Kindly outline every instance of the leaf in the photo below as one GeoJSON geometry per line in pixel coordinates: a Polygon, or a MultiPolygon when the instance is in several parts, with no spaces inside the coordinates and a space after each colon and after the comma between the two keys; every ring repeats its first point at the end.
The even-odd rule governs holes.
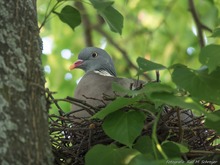
{"type": "Polygon", "coordinates": [[[220,66],[220,45],[216,45],[212,44],[213,45],[209,45],[201,49],[200,56],[199,54],[199,59],[202,64],[207,65],[209,69],[209,73],[213,72],[216,68],[220,66]]]}
{"type": "Polygon", "coordinates": [[[154,102],[153,107],[150,107],[150,105],[147,105],[145,104],[146,107],[143,108],[149,107],[148,109],[152,112],[155,112],[159,110],[158,107],[162,105],[163,103],[164,105],[164,101],[159,99],[160,98],[156,98],[152,97],[152,94],[155,93],[166,93],[174,95],[173,94],[177,91],[175,90],[169,86],[165,84],[163,84],[159,82],[158,83],[152,82],[153,83],[149,83],[144,86],[145,87],[140,90],[141,91],[142,91],[150,102],[148,103],[153,102],[153,104],[154,102]]]}
{"type": "Polygon", "coordinates": [[[134,141],[140,134],[143,128],[144,124],[145,117],[141,112],[137,111],[132,111],[124,112],[122,111],[118,111],[111,114],[106,117],[102,126],[106,134],[111,138],[117,141],[130,147],[131,147],[134,141]]]}
{"type": "Polygon", "coordinates": [[[120,109],[121,108],[125,107],[129,105],[131,105],[136,102],[139,98],[138,97],[130,98],[121,97],[117,97],[116,100],[115,100],[109,104],[104,108],[101,111],[97,112],[93,117],[92,115],[93,120],[95,118],[104,119],[107,115],[120,109]]]}
{"type": "Polygon", "coordinates": [[[123,22],[123,17],[120,12],[116,10],[116,9],[112,7],[112,5],[114,2],[115,1],[110,1],[106,0],[102,1],[103,0],[90,0],[93,6],[97,11],[103,18],[110,28],[111,30],[112,31],[117,33],[122,34],[123,22]]]}
{"type": "Polygon", "coordinates": [[[152,139],[148,136],[140,136],[142,137],[138,138],[137,142],[134,144],[133,148],[138,150],[139,151],[144,154],[152,154],[153,156],[153,150],[152,143],[153,145],[152,139]]]}
{"type": "Polygon", "coordinates": [[[162,143],[162,147],[168,157],[171,158],[180,157],[182,153],[186,153],[189,152],[189,149],[185,146],[181,144],[175,142],[169,141],[165,141],[162,143]]]}
{"type": "Polygon", "coordinates": [[[140,57],[138,57],[137,61],[139,68],[140,66],[141,71],[145,72],[148,71],[157,70],[161,70],[166,69],[166,67],[160,64],[150,61],[140,57]]]}
{"type": "Polygon", "coordinates": [[[159,83],[161,82],[156,83],[152,82],[154,83],[149,83],[145,85],[145,87],[141,90],[144,90],[146,94],[150,96],[152,93],[157,92],[161,92],[174,93],[175,91],[173,88],[165,84],[159,83]]]}
{"type": "Polygon", "coordinates": [[[163,165],[167,164],[167,160],[155,160],[150,157],[150,156],[142,154],[140,154],[138,155],[132,159],[128,165],[163,165]]]}
{"type": "Polygon", "coordinates": [[[205,70],[200,70],[198,71],[190,69],[183,65],[177,65],[172,67],[174,67],[174,70],[172,76],[173,82],[180,87],[188,91],[189,91],[192,96],[193,97],[197,97],[198,99],[202,99],[218,104],[220,104],[220,77],[219,79],[220,72],[220,68],[218,68],[210,74],[209,75],[207,69],[205,70]]]}
{"type": "Polygon", "coordinates": [[[199,111],[200,113],[205,111],[204,110],[203,106],[198,103],[200,102],[194,100],[190,97],[176,96],[172,94],[163,92],[162,93],[158,92],[156,92],[151,94],[151,98],[155,101],[159,101],[163,103],[164,104],[173,105],[171,106],[176,106],[188,109],[193,109],[199,111]]]}
{"type": "Polygon", "coordinates": [[[54,11],[52,12],[57,15],[58,15],[58,16],[62,22],[66,23],[67,24],[74,30],[76,26],[77,27],[81,22],[81,18],[80,14],[78,10],[69,5],[66,6],[62,9],[60,13],[58,13],[54,11]]]}
{"type": "Polygon", "coordinates": [[[211,113],[206,114],[207,118],[206,116],[205,124],[208,128],[215,129],[213,130],[217,131],[218,134],[220,134],[220,128],[218,124],[219,122],[220,124],[220,111],[218,110],[219,111],[215,111],[211,113]]]}
{"type": "Polygon", "coordinates": [[[139,154],[136,150],[125,148],[117,148],[116,146],[112,145],[106,146],[99,144],[97,145],[96,145],[91,149],[88,152],[85,157],[85,164],[88,165],[125,165],[129,163],[132,158],[139,154]]]}
{"type": "Polygon", "coordinates": [[[220,37],[220,28],[216,28],[213,33],[210,37],[220,37]]]}
{"type": "Polygon", "coordinates": [[[101,0],[90,0],[90,1],[95,9],[100,10],[98,11],[106,10],[107,7],[112,6],[112,5],[114,2],[115,1],[101,0]]]}
{"type": "Polygon", "coordinates": [[[123,22],[123,17],[120,12],[119,12],[111,6],[109,6],[104,10],[100,10],[98,11],[99,13],[103,18],[108,25],[110,27],[111,31],[121,34],[122,34],[123,22]]]}

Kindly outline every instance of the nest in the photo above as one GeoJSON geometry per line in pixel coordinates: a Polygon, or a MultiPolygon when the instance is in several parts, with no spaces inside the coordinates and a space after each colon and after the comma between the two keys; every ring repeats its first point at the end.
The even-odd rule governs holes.
{"type": "MultiPolygon", "coordinates": [[[[80,110],[92,109],[91,105],[86,105],[83,101],[77,100],[73,98],[68,97],[64,99],[60,99],[58,100],[53,98],[52,93],[48,93],[48,107],[52,102],[56,105],[59,115],[49,114],[49,126],[50,138],[52,146],[52,150],[55,157],[55,164],[58,165],[64,164],[79,165],[84,165],[84,159],[85,155],[89,149],[93,146],[97,144],[105,144],[107,145],[113,143],[118,144],[106,135],[102,129],[101,125],[103,121],[95,120],[89,120],[86,118],[78,118],[74,116],[74,112],[66,113],[61,109],[59,105],[59,101],[63,101],[68,102],[72,104],[82,105],[83,108],[80,110]]],[[[164,106],[157,127],[157,136],[159,141],[161,142],[166,139],[176,142],[183,142],[189,146],[190,152],[189,152],[183,156],[186,161],[189,160],[216,153],[219,153],[220,145],[214,145],[213,142],[219,138],[213,130],[207,129],[204,125],[204,116],[196,117],[193,115],[191,110],[182,109],[178,107],[164,106]]],[[[155,114],[152,114],[147,117],[144,128],[141,135],[147,135],[151,136],[152,132],[152,126],[155,120],[155,114]]],[[[128,110],[126,106],[123,110],[128,110]]],[[[129,108],[135,109],[135,107],[131,107],[129,108]]]]}

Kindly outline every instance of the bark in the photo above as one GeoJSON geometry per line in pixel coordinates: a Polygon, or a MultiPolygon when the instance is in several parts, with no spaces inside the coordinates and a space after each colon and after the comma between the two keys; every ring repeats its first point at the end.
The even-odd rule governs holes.
{"type": "Polygon", "coordinates": [[[37,24],[36,0],[1,0],[0,3],[0,164],[5,165],[16,165],[31,164],[35,165],[42,164],[52,164],[53,159],[49,140],[47,116],[46,105],[46,101],[44,91],[44,77],[42,69],[40,57],[41,53],[41,41],[39,37],[39,32],[37,24]]]}

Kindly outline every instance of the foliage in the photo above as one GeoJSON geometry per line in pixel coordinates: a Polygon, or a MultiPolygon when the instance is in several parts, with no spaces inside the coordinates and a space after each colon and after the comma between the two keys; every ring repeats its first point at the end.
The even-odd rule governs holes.
{"type": "MultiPolygon", "coordinates": [[[[103,120],[102,128],[109,137],[124,146],[104,145],[98,144],[88,151],[85,157],[86,164],[115,164],[140,165],[149,162],[149,164],[164,164],[168,161],[182,161],[181,156],[190,150],[181,139],[179,143],[167,140],[160,142],[156,134],[156,130],[159,119],[159,114],[161,114],[165,105],[187,109],[191,109],[197,114],[204,114],[206,117],[205,124],[207,128],[214,130],[219,134],[220,132],[218,124],[220,120],[219,108],[220,104],[220,56],[218,12],[220,8],[219,2],[206,0],[198,1],[182,1],[137,1],[118,2],[108,1],[92,0],[84,2],[86,9],[71,7],[69,2],[60,0],[55,3],[50,12],[46,12],[47,17],[53,12],[65,23],[75,30],[74,32],[69,31],[67,26],[63,28],[62,32],[53,27],[56,21],[52,20],[50,28],[47,23],[42,33],[47,33],[46,28],[52,29],[54,33],[59,32],[55,38],[55,43],[58,45],[53,52],[56,53],[66,47],[77,52],[83,47],[82,34],[82,29],[76,29],[81,21],[80,15],[83,16],[84,12],[88,11],[87,15],[91,22],[90,26],[94,28],[94,45],[99,45],[103,38],[107,40],[108,47],[112,46],[109,52],[113,52],[113,48],[118,51],[114,57],[119,70],[120,74],[131,67],[130,71],[124,75],[126,76],[137,72],[143,75],[148,71],[148,75],[153,76],[152,71],[160,70],[161,83],[148,83],[141,89],[137,91],[127,91],[129,98],[118,98],[92,117],[103,120]],[[144,122],[147,116],[146,114],[158,114],[154,119],[152,137],[142,136],[141,133],[144,127],[144,122]],[[147,112],[136,111],[135,107],[148,109],[147,112]],[[134,107],[134,108],[127,111],[122,111],[121,107],[134,107]],[[103,19],[95,19],[92,15],[98,13],[103,19]],[[139,68],[132,67],[133,62],[137,57],[137,63],[139,68]],[[56,11],[59,4],[63,7],[60,13],[56,11]],[[103,24],[103,20],[108,26],[112,32],[109,31],[103,24]],[[146,103],[138,104],[144,99],[148,101],[146,103]],[[188,5],[192,15],[187,11],[188,5]],[[124,11],[123,15],[117,10],[124,11]],[[65,38],[59,39],[64,34],[65,38]],[[71,34],[75,39],[68,36],[71,34]],[[112,31],[118,33],[113,35],[112,31]]],[[[74,80],[61,82],[59,77],[68,71],[60,71],[60,65],[61,58],[53,54],[53,59],[50,55],[42,57],[45,64],[49,64],[56,74],[57,79],[54,78],[55,74],[48,75],[49,87],[58,91],[58,98],[62,90],[63,95],[73,95],[64,90],[72,91],[73,87],[67,86],[74,82],[80,76],[75,73],[74,80]]],[[[63,61],[63,65],[67,66],[71,62],[63,61]]],[[[116,90],[124,90],[119,87],[115,87],[116,90]]],[[[89,36],[85,36],[86,42],[89,36]]],[[[59,27],[64,26],[59,23],[59,27]]]]}

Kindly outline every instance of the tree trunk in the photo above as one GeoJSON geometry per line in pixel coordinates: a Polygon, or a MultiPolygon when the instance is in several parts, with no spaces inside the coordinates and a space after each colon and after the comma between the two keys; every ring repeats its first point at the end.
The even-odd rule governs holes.
{"type": "Polygon", "coordinates": [[[41,41],[39,37],[39,32],[37,23],[36,0],[1,0],[0,3],[0,164],[4,165],[29,164],[27,165],[52,164],[53,162],[49,138],[46,105],[46,101],[44,91],[44,77],[40,58],[41,52],[41,41]]]}

